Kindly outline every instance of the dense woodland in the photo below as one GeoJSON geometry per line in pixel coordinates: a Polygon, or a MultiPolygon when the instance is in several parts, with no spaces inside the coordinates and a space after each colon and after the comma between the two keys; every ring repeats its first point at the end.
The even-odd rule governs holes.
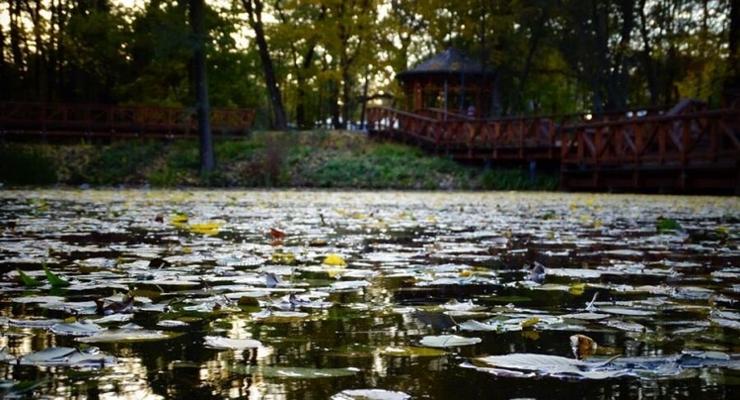
{"type": "MultiPolygon", "coordinates": [[[[701,98],[717,106],[737,84],[738,1],[726,0],[402,0],[208,0],[205,8],[206,64],[210,106],[257,107],[261,126],[311,128],[321,124],[342,128],[345,122],[359,120],[363,103],[380,101],[401,103],[403,93],[393,75],[448,47],[455,46],[497,72],[502,114],[558,113],[585,110],[608,110],[640,105],[669,105],[681,97],[701,98]]],[[[0,100],[48,101],[193,106],[196,97],[194,51],[198,46],[197,34],[191,29],[193,0],[118,1],[114,0],[4,0],[0,5],[0,100]]]]}

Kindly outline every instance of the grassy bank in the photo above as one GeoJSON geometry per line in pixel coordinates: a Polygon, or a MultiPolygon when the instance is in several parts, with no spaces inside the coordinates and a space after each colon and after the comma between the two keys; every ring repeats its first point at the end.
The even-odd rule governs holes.
{"type": "Polygon", "coordinates": [[[198,146],[195,140],[171,141],[123,141],[105,145],[82,142],[75,144],[32,144],[10,143],[0,144],[0,182],[11,185],[89,184],[94,185],[150,185],[160,187],[186,186],[251,187],[381,188],[396,189],[488,189],[511,190],[553,189],[557,187],[556,175],[541,174],[532,182],[526,170],[510,169],[486,169],[460,165],[447,158],[431,156],[416,148],[397,144],[375,142],[358,133],[314,131],[310,132],[257,132],[245,139],[219,140],[215,142],[217,169],[207,177],[198,174],[198,146]]]}

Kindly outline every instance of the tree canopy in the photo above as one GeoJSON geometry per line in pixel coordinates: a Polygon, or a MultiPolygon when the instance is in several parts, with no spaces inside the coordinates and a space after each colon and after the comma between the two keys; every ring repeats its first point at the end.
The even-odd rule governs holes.
{"type": "MultiPolygon", "coordinates": [[[[404,94],[394,76],[422,60],[451,46],[462,50],[496,73],[501,114],[527,114],[611,110],[634,106],[671,104],[682,97],[695,97],[718,105],[728,90],[737,92],[738,5],[731,0],[447,0],[209,0],[205,1],[206,63],[211,106],[255,107],[261,126],[312,128],[318,125],[342,126],[361,119],[367,102],[381,100],[401,105],[404,94]]],[[[172,0],[126,1],[106,0],[8,0],[0,5],[0,100],[50,101],[191,106],[195,103],[193,49],[187,2],[172,0]]]]}

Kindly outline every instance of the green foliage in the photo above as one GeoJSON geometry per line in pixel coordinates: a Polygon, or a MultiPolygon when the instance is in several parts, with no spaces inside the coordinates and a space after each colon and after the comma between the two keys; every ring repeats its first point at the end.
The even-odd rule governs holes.
{"type": "Polygon", "coordinates": [[[531,179],[527,171],[520,169],[489,169],[484,172],[481,177],[481,188],[488,190],[556,190],[558,186],[558,179],[556,175],[539,173],[531,179]]]}
{"type": "Polygon", "coordinates": [[[161,151],[162,147],[161,143],[154,142],[132,141],[120,142],[104,147],[97,158],[91,162],[88,169],[89,173],[85,182],[97,184],[109,184],[113,182],[125,182],[131,179],[135,180],[137,175],[146,168],[155,155],[161,151]]]}
{"type": "Polygon", "coordinates": [[[50,271],[46,265],[43,266],[45,275],[49,284],[53,287],[65,287],[70,285],[69,282],[61,278],[57,275],[50,271]]]}
{"type": "MultiPolygon", "coordinates": [[[[215,172],[204,176],[199,173],[199,155],[196,140],[181,140],[170,142],[119,142],[108,145],[85,143],[74,145],[6,145],[4,154],[44,154],[45,163],[38,164],[38,157],[19,159],[16,171],[30,171],[34,168],[22,168],[25,162],[34,163],[29,165],[46,165],[50,175],[46,181],[33,180],[28,177],[11,182],[17,184],[61,184],[132,185],[149,184],[156,187],[195,186],[366,188],[411,189],[465,189],[528,190],[553,189],[557,187],[557,178],[542,173],[533,181],[521,170],[484,170],[479,167],[461,165],[447,158],[432,156],[415,147],[390,143],[377,143],[357,133],[318,130],[303,132],[256,132],[245,138],[215,141],[215,148],[218,161],[215,172]]],[[[1,163],[12,158],[3,157],[1,163]]]]}
{"type": "Polygon", "coordinates": [[[671,218],[659,217],[656,222],[656,228],[659,233],[667,233],[682,230],[680,223],[674,219],[671,218]]]}
{"type": "Polygon", "coordinates": [[[19,279],[22,285],[28,287],[32,287],[39,286],[42,284],[35,278],[30,276],[24,272],[20,270],[16,270],[19,276],[19,279]]]}
{"type": "Polygon", "coordinates": [[[443,188],[447,186],[466,186],[468,171],[450,160],[423,155],[418,149],[394,144],[374,144],[354,152],[339,150],[333,151],[332,157],[322,160],[314,161],[306,173],[306,179],[313,182],[320,187],[395,188],[413,188],[420,189],[443,188]]]}
{"type": "MultiPolygon", "coordinates": [[[[268,17],[263,22],[276,79],[291,125],[302,129],[359,120],[365,96],[391,95],[394,106],[402,106],[407,98],[394,75],[451,46],[458,47],[498,75],[497,103],[488,112],[518,115],[568,112],[674,103],[678,97],[696,97],[718,106],[725,85],[737,78],[737,54],[730,54],[730,10],[735,1],[666,0],[638,1],[595,0],[423,1],[370,0],[362,2],[297,0],[280,2],[260,0],[268,17]]],[[[192,106],[194,102],[191,59],[194,41],[188,21],[188,2],[155,0],[130,8],[115,2],[34,2],[25,6],[5,7],[0,12],[3,56],[0,99],[192,106]]],[[[247,23],[241,1],[231,2],[208,2],[205,15],[208,84],[211,106],[255,107],[257,127],[269,127],[272,109],[255,40],[244,40],[247,23]]]]}
{"type": "Polygon", "coordinates": [[[35,185],[41,185],[55,183],[57,179],[56,173],[52,158],[49,154],[48,149],[44,146],[22,145],[0,145],[0,181],[10,184],[35,185]]]}

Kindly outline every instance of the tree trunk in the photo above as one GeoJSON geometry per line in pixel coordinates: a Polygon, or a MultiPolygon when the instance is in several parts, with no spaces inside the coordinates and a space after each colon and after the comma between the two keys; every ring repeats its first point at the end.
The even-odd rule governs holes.
{"type": "Polygon", "coordinates": [[[13,62],[16,70],[22,73],[24,63],[22,51],[20,46],[21,36],[19,24],[21,9],[20,0],[11,0],[10,5],[10,43],[13,62]]]}
{"type": "Polygon", "coordinates": [[[650,101],[653,106],[657,105],[659,101],[659,93],[652,51],[652,47],[650,43],[649,34],[647,28],[647,18],[645,14],[645,0],[641,0],[638,8],[640,15],[640,35],[643,42],[643,49],[641,53],[644,71],[647,80],[648,88],[650,95],[650,101]]]}
{"type": "Polygon", "coordinates": [[[329,93],[330,97],[329,100],[329,104],[331,116],[332,125],[334,129],[341,129],[342,127],[340,120],[340,108],[338,103],[339,97],[339,92],[338,85],[336,81],[332,80],[330,83],[330,88],[329,93]]]}
{"type": "Polygon", "coordinates": [[[362,101],[360,121],[360,129],[366,129],[366,121],[365,123],[368,98],[368,96],[370,68],[367,64],[365,72],[365,79],[363,87],[362,101]]]}
{"type": "Polygon", "coordinates": [[[738,42],[740,42],[740,4],[736,1],[731,1],[729,37],[729,55],[728,60],[729,64],[729,68],[727,80],[724,85],[723,103],[729,105],[734,101],[738,101],[740,98],[740,60],[738,56],[738,42]]]}
{"type": "Polygon", "coordinates": [[[215,166],[215,161],[209,117],[209,107],[207,83],[206,68],[205,40],[206,34],[204,26],[204,0],[189,0],[190,22],[194,38],[193,55],[194,77],[196,93],[196,105],[198,124],[198,129],[200,148],[200,169],[202,174],[212,172],[215,166]]]}
{"type": "Polygon", "coordinates": [[[530,71],[534,60],[534,56],[538,48],[540,40],[544,37],[545,25],[549,16],[548,10],[547,8],[543,8],[532,33],[532,37],[530,38],[529,47],[522,72],[520,76],[518,88],[516,95],[519,97],[519,107],[523,107],[525,98],[523,96],[529,76],[530,71]]]}
{"type": "Polygon", "coordinates": [[[306,89],[305,78],[306,74],[312,63],[315,52],[315,45],[311,45],[303,59],[301,67],[298,71],[298,84],[297,93],[296,116],[296,123],[299,128],[304,129],[311,128],[312,124],[307,124],[305,113],[306,89]]]}
{"type": "Polygon", "coordinates": [[[261,0],[241,0],[247,12],[250,25],[255,33],[255,37],[262,65],[268,91],[273,108],[274,118],[273,124],[274,128],[281,130],[287,129],[287,120],[280,92],[275,75],[274,69],[267,42],[265,37],[264,28],[261,17],[263,8],[263,4],[261,0]]]}

